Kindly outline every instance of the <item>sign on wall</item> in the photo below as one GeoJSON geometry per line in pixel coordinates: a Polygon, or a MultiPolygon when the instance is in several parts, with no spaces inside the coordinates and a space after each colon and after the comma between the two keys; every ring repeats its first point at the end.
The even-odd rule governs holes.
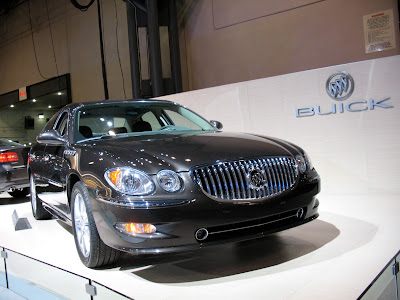
{"type": "Polygon", "coordinates": [[[21,87],[23,88],[19,88],[19,101],[27,100],[27,92],[26,87],[21,87]]]}
{"type": "Polygon", "coordinates": [[[363,19],[364,28],[365,44],[366,53],[381,51],[395,48],[396,46],[395,42],[393,9],[385,11],[364,16],[363,19]]]}

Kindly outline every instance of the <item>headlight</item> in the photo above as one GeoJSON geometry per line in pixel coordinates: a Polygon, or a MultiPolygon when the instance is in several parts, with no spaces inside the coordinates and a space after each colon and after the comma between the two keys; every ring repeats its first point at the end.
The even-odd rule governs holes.
{"type": "Polygon", "coordinates": [[[296,160],[298,168],[300,174],[304,174],[306,171],[307,170],[307,166],[304,158],[302,155],[296,155],[296,160]]]}
{"type": "Polygon", "coordinates": [[[307,155],[307,154],[304,153],[303,155],[296,155],[296,159],[298,167],[300,174],[305,174],[305,173],[313,168],[310,160],[307,155]]]}
{"type": "Polygon", "coordinates": [[[138,196],[151,194],[155,190],[155,186],[153,182],[149,176],[145,173],[141,171],[128,167],[124,167],[120,168],[115,168],[108,170],[105,174],[105,178],[110,185],[115,189],[120,192],[125,194],[138,196]]]}
{"type": "Polygon", "coordinates": [[[313,169],[313,167],[311,161],[309,157],[306,153],[304,153],[305,163],[306,161],[307,169],[308,171],[313,169]]]}
{"type": "Polygon", "coordinates": [[[157,181],[161,188],[168,192],[176,192],[182,189],[182,183],[180,178],[178,174],[171,170],[162,170],[157,173],[157,181]]]}

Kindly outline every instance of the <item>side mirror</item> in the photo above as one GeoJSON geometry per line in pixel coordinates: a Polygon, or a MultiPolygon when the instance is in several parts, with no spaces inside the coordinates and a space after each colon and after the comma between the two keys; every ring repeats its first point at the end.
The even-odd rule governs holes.
{"type": "Polygon", "coordinates": [[[57,131],[53,130],[48,130],[38,135],[40,136],[37,137],[37,142],[39,143],[53,145],[57,146],[61,146],[66,144],[66,140],[61,136],[60,135],[57,131]]]}
{"type": "Polygon", "coordinates": [[[223,128],[223,124],[221,122],[213,120],[211,120],[210,123],[215,127],[220,130],[223,128]]]}

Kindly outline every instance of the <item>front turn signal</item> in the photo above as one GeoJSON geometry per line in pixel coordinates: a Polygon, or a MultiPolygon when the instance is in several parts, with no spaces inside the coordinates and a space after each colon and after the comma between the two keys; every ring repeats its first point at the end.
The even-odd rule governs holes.
{"type": "Polygon", "coordinates": [[[119,223],[115,224],[115,226],[118,230],[124,233],[129,235],[146,234],[152,234],[156,232],[156,228],[153,224],[145,223],[119,223]]]}

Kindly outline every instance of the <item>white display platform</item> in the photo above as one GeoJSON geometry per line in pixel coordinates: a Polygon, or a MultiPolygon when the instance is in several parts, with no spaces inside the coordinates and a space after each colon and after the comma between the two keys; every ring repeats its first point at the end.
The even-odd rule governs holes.
{"type": "MultiPolygon", "coordinates": [[[[70,228],[57,220],[37,221],[33,218],[30,207],[30,203],[19,200],[14,203],[13,199],[6,194],[0,194],[0,245],[7,248],[93,280],[121,293],[137,300],[146,299],[247,299],[357,299],[400,248],[399,219],[400,204],[399,195],[381,197],[363,195],[353,196],[331,196],[320,193],[320,218],[308,224],[269,236],[264,239],[236,244],[223,245],[180,255],[139,258],[125,254],[114,267],[92,270],[82,266],[76,251],[70,228]],[[21,218],[27,217],[33,228],[15,232],[12,216],[14,209],[21,218]]],[[[24,269],[25,274],[31,273],[35,276],[44,276],[34,270],[24,269]]],[[[75,288],[63,282],[70,289],[75,288]]]]}

